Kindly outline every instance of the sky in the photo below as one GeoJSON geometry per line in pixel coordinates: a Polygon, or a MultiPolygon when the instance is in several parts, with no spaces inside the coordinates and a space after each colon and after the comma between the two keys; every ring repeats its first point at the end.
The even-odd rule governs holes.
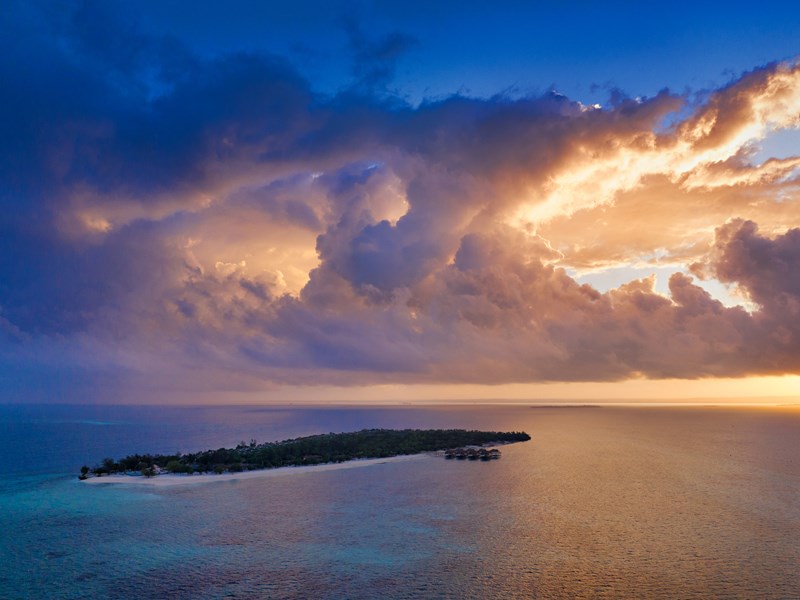
{"type": "Polygon", "coordinates": [[[635,4],[627,2],[292,2],[50,2],[10,0],[0,11],[0,402],[230,402],[509,401],[796,400],[800,395],[800,32],[800,9],[788,2],[635,4]]]}

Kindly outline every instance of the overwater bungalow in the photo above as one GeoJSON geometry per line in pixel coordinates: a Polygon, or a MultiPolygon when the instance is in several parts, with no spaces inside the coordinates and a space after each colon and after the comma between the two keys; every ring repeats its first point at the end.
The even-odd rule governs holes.
{"type": "Polygon", "coordinates": [[[486,461],[500,458],[500,451],[495,448],[471,447],[466,447],[462,448],[450,449],[444,451],[444,457],[447,459],[470,460],[479,460],[486,461]]]}

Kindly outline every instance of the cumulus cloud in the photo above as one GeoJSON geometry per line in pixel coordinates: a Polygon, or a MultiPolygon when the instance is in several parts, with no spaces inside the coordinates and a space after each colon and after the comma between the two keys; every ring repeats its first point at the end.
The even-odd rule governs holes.
{"type": "Polygon", "coordinates": [[[750,298],[761,307],[759,317],[794,326],[800,316],[800,281],[797,276],[800,265],[800,229],[791,229],[784,234],[771,239],[759,235],[758,226],[752,221],[735,220],[718,228],[711,266],[712,274],[721,281],[741,286],[750,298]]]}
{"type": "Polygon", "coordinates": [[[0,99],[0,206],[0,349],[8,394],[40,379],[94,386],[247,389],[273,383],[504,382],[619,380],[631,377],[702,377],[795,372],[798,367],[800,238],[797,199],[800,156],[754,161],[757,144],[771,132],[799,125],[800,67],[784,62],[761,67],[698,99],[665,91],[649,99],[617,98],[606,107],[590,107],[552,92],[539,97],[449,98],[412,106],[380,93],[398,56],[414,42],[398,33],[374,42],[350,28],[356,67],[354,86],[337,96],[321,96],[284,58],[244,54],[203,59],[169,38],[152,36],[107,14],[100,27],[88,27],[77,10],[51,11],[16,4],[5,22],[7,52],[0,54],[4,90],[0,99]],[[668,296],[657,293],[653,277],[604,291],[579,283],[569,273],[623,266],[674,266],[668,296]],[[723,305],[688,275],[729,285],[749,300],[748,309],[723,305]]]}

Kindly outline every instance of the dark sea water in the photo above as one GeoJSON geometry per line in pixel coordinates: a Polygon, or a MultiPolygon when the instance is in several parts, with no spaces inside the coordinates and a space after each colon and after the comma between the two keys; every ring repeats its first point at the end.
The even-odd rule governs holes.
{"type": "Polygon", "coordinates": [[[500,407],[298,409],[239,407],[201,408],[2,406],[0,420],[0,599],[156,598],[800,598],[800,410],[705,408],[556,408],[500,407]],[[365,427],[466,428],[526,430],[534,440],[504,448],[502,460],[485,463],[432,458],[352,469],[168,488],[81,485],[75,477],[80,465],[135,452],[193,451],[251,440],[268,441],[316,433],[358,430],[365,427]]]}

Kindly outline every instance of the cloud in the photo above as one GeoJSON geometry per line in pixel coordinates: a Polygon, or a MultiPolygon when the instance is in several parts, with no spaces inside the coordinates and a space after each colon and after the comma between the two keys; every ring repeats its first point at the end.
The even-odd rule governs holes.
{"type": "Polygon", "coordinates": [[[394,77],[397,60],[412,48],[418,44],[418,40],[413,36],[397,31],[392,32],[377,39],[371,39],[365,34],[356,18],[352,16],[345,20],[344,26],[349,39],[349,46],[353,56],[353,75],[355,79],[354,89],[358,91],[385,91],[394,77]]]}
{"type": "Polygon", "coordinates": [[[773,131],[798,126],[800,67],[780,62],[758,68],[697,100],[666,90],[651,98],[618,97],[606,107],[590,107],[552,92],[539,97],[448,98],[412,106],[383,93],[396,60],[413,42],[397,34],[374,42],[355,27],[350,38],[363,86],[331,97],[321,95],[282,57],[245,54],[202,58],[172,39],[150,35],[109,9],[101,15],[87,4],[59,11],[16,4],[4,24],[8,50],[0,58],[0,75],[6,83],[0,104],[0,355],[6,363],[5,395],[29,389],[59,390],[68,383],[91,395],[95,389],[250,389],[272,384],[461,382],[488,383],[778,374],[797,371],[800,299],[795,274],[800,259],[797,156],[753,162],[758,143],[773,131]],[[604,292],[577,282],[571,274],[628,265],[673,267],[668,296],[657,292],[655,278],[644,278],[604,292]],[[748,309],[723,305],[688,275],[728,285],[748,300],[748,309]]]}
{"type": "Polygon", "coordinates": [[[794,228],[772,239],[759,235],[758,226],[752,221],[735,220],[718,228],[711,267],[713,275],[721,281],[741,286],[750,298],[761,307],[760,317],[793,327],[800,316],[800,282],[796,276],[797,270],[800,266],[800,229],[794,228]]]}

